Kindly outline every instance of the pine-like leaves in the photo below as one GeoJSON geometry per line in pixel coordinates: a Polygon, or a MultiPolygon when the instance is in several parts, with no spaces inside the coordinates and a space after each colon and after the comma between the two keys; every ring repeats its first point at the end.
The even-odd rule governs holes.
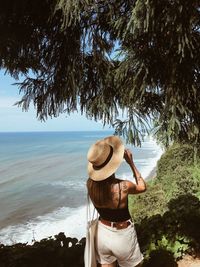
{"type": "Polygon", "coordinates": [[[6,69],[11,75],[17,79],[19,74],[23,74],[26,79],[19,85],[24,95],[20,103],[23,109],[27,110],[32,101],[35,105],[39,119],[45,119],[49,116],[57,116],[62,112],[72,112],[80,106],[81,111],[91,118],[115,125],[117,131],[128,136],[128,141],[138,144],[142,136],[147,130],[151,119],[156,120],[158,134],[168,140],[188,141],[198,145],[200,137],[200,69],[200,3],[196,0],[187,1],[183,0],[149,0],[107,1],[85,0],[77,1],[49,0],[41,1],[37,0],[30,2],[23,0],[17,1],[10,0],[1,3],[0,16],[0,67],[6,69]],[[127,115],[124,122],[118,118],[120,109],[127,115]]]}

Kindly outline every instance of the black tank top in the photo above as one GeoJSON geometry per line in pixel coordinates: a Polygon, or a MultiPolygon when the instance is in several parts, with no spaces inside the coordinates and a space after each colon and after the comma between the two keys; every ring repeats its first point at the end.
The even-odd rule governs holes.
{"type": "Polygon", "coordinates": [[[119,186],[119,198],[118,207],[115,209],[106,208],[102,208],[96,207],[97,210],[100,216],[100,218],[113,222],[119,222],[129,220],[131,217],[128,208],[128,201],[127,199],[127,204],[125,208],[119,208],[121,199],[121,192],[120,185],[118,182],[119,186]]]}

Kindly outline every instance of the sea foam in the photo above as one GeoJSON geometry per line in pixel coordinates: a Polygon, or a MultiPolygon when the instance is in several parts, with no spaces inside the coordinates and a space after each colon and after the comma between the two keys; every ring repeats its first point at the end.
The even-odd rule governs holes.
{"type": "Polygon", "coordinates": [[[0,231],[0,242],[6,245],[11,245],[15,243],[26,243],[30,244],[34,242],[34,241],[38,241],[44,238],[53,237],[59,233],[63,231],[66,236],[74,237],[80,240],[81,238],[85,236],[86,230],[86,206],[82,206],[75,209],[64,207],[58,209],[51,213],[45,214],[46,215],[36,217],[35,219],[22,224],[11,226],[4,228],[0,231]]]}

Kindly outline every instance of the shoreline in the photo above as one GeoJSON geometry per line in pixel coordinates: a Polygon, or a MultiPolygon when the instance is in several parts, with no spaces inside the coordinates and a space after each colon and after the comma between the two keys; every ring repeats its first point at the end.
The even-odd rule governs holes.
{"type": "Polygon", "coordinates": [[[145,179],[145,181],[147,181],[154,180],[156,178],[157,172],[157,166],[155,166],[150,172],[145,179]]]}

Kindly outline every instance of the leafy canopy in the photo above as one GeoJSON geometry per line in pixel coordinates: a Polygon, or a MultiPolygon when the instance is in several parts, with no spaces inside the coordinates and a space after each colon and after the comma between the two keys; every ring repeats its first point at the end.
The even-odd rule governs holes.
{"type": "Polygon", "coordinates": [[[0,66],[17,79],[21,73],[24,78],[23,82],[18,84],[23,95],[20,105],[26,111],[32,101],[37,111],[38,118],[44,120],[49,116],[57,116],[63,112],[72,113],[79,105],[81,110],[86,116],[115,126],[118,133],[127,135],[129,142],[139,143],[141,135],[148,130],[148,123],[153,119],[159,139],[167,145],[174,140],[190,142],[194,144],[199,143],[200,111],[200,4],[198,0],[129,0],[125,1],[119,0],[53,0],[33,1],[21,0],[17,1],[7,0],[0,3],[0,66]],[[124,111],[125,121],[119,119],[119,110],[124,111]]]}

